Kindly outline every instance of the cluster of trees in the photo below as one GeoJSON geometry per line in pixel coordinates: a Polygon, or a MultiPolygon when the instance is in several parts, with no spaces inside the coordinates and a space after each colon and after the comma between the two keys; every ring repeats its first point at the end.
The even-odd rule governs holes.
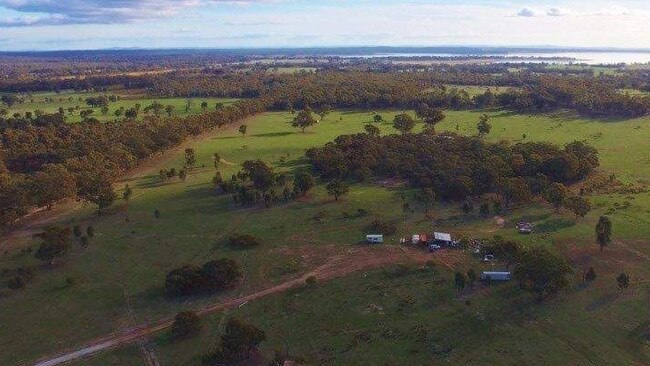
{"type": "Polygon", "coordinates": [[[291,180],[287,175],[275,173],[272,167],[260,160],[252,160],[243,162],[243,169],[229,180],[225,181],[218,171],[213,179],[213,184],[218,191],[229,194],[232,196],[234,202],[239,204],[248,206],[262,203],[267,207],[280,202],[286,202],[304,196],[315,184],[315,178],[308,172],[298,172],[291,180]]]}
{"type": "Polygon", "coordinates": [[[129,120],[116,123],[96,123],[66,124],[61,114],[44,115],[32,120],[0,128],[0,232],[5,229],[34,207],[50,207],[63,198],[76,197],[98,205],[100,211],[110,206],[116,197],[110,182],[137,165],[142,159],[177,145],[189,136],[197,135],[208,129],[233,123],[241,119],[265,110],[265,105],[260,101],[242,101],[215,111],[183,118],[159,118],[150,116],[139,122],[129,120]]]}
{"type": "Polygon", "coordinates": [[[556,211],[559,211],[560,207],[564,207],[569,210],[575,215],[576,219],[586,216],[591,210],[591,202],[584,196],[571,194],[568,188],[561,183],[551,183],[543,193],[544,198],[555,207],[556,211]]]}
{"type": "Polygon", "coordinates": [[[581,142],[573,142],[562,148],[547,143],[489,144],[476,137],[465,137],[453,134],[438,135],[426,133],[394,135],[380,137],[368,134],[344,135],[320,148],[313,148],[307,151],[306,155],[314,170],[322,177],[329,180],[344,180],[349,179],[366,180],[372,177],[396,177],[408,179],[414,187],[429,188],[436,197],[451,201],[464,201],[470,198],[492,193],[498,194],[506,207],[517,201],[525,201],[546,191],[551,183],[571,183],[583,179],[599,165],[597,151],[581,142]]]}
{"type": "Polygon", "coordinates": [[[511,89],[498,96],[499,106],[516,111],[529,112],[543,112],[561,109],[572,109],[581,114],[596,117],[637,117],[650,114],[650,97],[644,96],[637,96],[621,93],[612,85],[590,77],[572,77],[552,75],[541,77],[538,84],[519,89],[511,89]]]}
{"type": "Polygon", "coordinates": [[[541,300],[545,297],[556,293],[566,288],[569,282],[566,276],[573,271],[568,262],[560,256],[542,247],[527,248],[514,241],[506,240],[496,235],[493,239],[485,243],[481,248],[481,254],[491,254],[503,262],[507,268],[514,265],[513,277],[522,289],[536,294],[537,298],[541,300]]]}
{"type": "Polygon", "coordinates": [[[166,294],[173,296],[183,296],[223,290],[231,287],[241,278],[242,274],[240,267],[234,260],[224,258],[206,262],[203,266],[184,265],[167,273],[164,285],[166,294]]]}

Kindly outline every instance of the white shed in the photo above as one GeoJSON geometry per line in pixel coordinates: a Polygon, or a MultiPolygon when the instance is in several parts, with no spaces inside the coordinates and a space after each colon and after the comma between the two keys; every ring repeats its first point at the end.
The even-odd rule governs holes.
{"type": "Polygon", "coordinates": [[[366,238],[366,242],[369,244],[379,244],[383,243],[384,240],[383,235],[367,235],[366,238]]]}

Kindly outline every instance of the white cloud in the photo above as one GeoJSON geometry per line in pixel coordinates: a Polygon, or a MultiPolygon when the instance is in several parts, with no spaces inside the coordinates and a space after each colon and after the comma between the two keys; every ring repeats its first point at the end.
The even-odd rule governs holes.
{"type": "Polygon", "coordinates": [[[150,19],[160,17],[168,17],[184,9],[210,3],[220,3],[232,5],[241,5],[258,2],[266,2],[271,0],[0,0],[0,7],[28,15],[0,20],[0,27],[13,27],[47,25],[84,24],[106,24],[127,23],[140,19],[150,19]]]}
{"type": "Polygon", "coordinates": [[[557,8],[551,8],[547,10],[546,14],[549,16],[554,17],[558,17],[563,16],[567,13],[561,9],[557,8]]]}
{"type": "Polygon", "coordinates": [[[538,13],[534,10],[526,7],[526,8],[521,9],[516,15],[520,17],[535,17],[537,14],[538,13]]]}

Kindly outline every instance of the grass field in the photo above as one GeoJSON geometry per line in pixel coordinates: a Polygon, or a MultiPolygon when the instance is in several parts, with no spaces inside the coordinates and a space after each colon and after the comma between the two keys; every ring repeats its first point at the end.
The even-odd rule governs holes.
{"type": "Polygon", "coordinates": [[[489,88],[493,93],[498,94],[502,93],[512,88],[508,87],[490,86],[465,85],[446,85],[447,89],[449,90],[453,89],[464,90],[472,97],[481,94],[485,93],[489,88]]]}
{"type": "MultiPolygon", "coordinates": [[[[155,159],[127,182],[135,189],[128,210],[123,206],[113,215],[95,218],[92,207],[82,207],[60,219],[61,224],[92,224],[98,233],[87,250],[77,248],[54,268],[40,268],[26,290],[0,298],[0,365],[17,365],[133,325],[125,304],[129,298],[139,323],[152,322],[184,309],[196,308],[229,295],[243,294],[288,280],[327,260],[333,253],[341,253],[364,237],[364,227],[374,218],[396,221],[401,235],[432,230],[419,207],[415,215],[403,219],[400,195],[413,193],[404,188],[384,188],[371,184],[353,186],[349,195],[336,204],[326,195],[322,183],[303,201],[269,209],[240,209],[227,198],[213,195],[208,187],[214,172],[212,156],[217,151],[224,160],[220,168],[225,178],[239,170],[241,162],[258,157],[281,171],[290,171],[301,165],[305,148],[322,145],[342,134],[360,132],[374,113],[342,111],[329,114],[323,122],[302,134],[288,124],[292,116],[286,113],[268,113],[247,120],[248,132],[245,138],[232,129],[187,144],[195,148],[199,167],[184,182],[158,183],[157,170],[183,165],[182,149],[155,159]],[[184,263],[200,263],[223,256],[237,259],[245,268],[245,283],[230,293],[171,301],[161,294],[165,272],[184,263]],[[233,232],[249,233],[264,239],[261,247],[244,253],[224,248],[223,239],[233,232]],[[343,221],[342,212],[355,212],[359,207],[372,211],[370,217],[343,221]],[[328,212],[325,222],[317,225],[311,218],[322,209],[328,212]],[[157,221],[152,214],[157,207],[162,215],[157,221]],[[76,280],[72,287],[66,284],[67,277],[76,280]]],[[[594,211],[577,223],[569,213],[555,214],[546,204],[535,204],[506,212],[504,218],[511,223],[525,219],[538,225],[538,233],[520,239],[528,244],[543,245],[568,255],[576,269],[569,292],[540,305],[511,285],[479,288],[457,295],[453,289],[452,272],[440,265],[435,271],[382,269],[359,273],[309,289],[299,289],[267,297],[226,313],[213,314],[204,319],[205,328],[199,338],[172,343],[164,333],[152,339],[162,365],[194,365],[218,335],[225,316],[236,315],[266,330],[268,338],[261,349],[267,356],[276,348],[287,348],[293,357],[304,357],[312,364],[420,364],[441,363],[475,365],[514,364],[614,365],[649,364],[650,315],[647,309],[650,218],[650,193],[630,195],[612,194],[593,196],[594,211]],[[593,228],[599,215],[609,211],[614,225],[616,243],[601,256],[593,240],[593,228]],[[582,269],[594,265],[599,276],[595,284],[585,289],[579,283],[582,269]],[[624,269],[632,275],[632,288],[621,294],[615,287],[615,276],[624,269]]],[[[491,111],[493,128],[487,140],[532,141],[552,141],[559,144],[584,139],[600,150],[602,173],[613,173],[626,182],[650,183],[649,120],[595,121],[566,115],[530,116],[491,111]]],[[[462,215],[458,206],[439,204],[434,211],[440,228],[456,235],[516,237],[514,229],[497,225],[495,220],[462,215]]],[[[137,347],[127,347],[77,363],[81,365],[142,365],[137,347]]],[[[480,112],[450,112],[437,129],[473,135],[480,112]]],[[[19,246],[36,244],[26,237],[11,244],[15,248],[0,258],[0,269],[39,264],[30,256],[20,254],[19,246]]],[[[482,268],[467,255],[457,269],[482,268]]],[[[389,122],[381,124],[382,133],[394,133],[389,122]]],[[[379,112],[390,122],[396,112],[379,112]]]]}
{"type": "MultiPolygon", "coordinates": [[[[115,111],[121,107],[128,109],[138,104],[143,108],[157,101],[165,106],[173,105],[175,109],[172,115],[180,117],[202,113],[201,102],[207,101],[209,110],[215,109],[216,102],[226,105],[233,103],[237,99],[211,98],[191,98],[191,108],[186,111],[187,98],[153,98],[136,95],[130,95],[117,92],[95,93],[80,93],[68,91],[58,93],[51,92],[43,93],[35,93],[28,96],[20,95],[24,102],[9,108],[9,116],[19,112],[22,116],[27,112],[32,112],[40,110],[46,113],[57,113],[60,106],[65,109],[66,121],[70,123],[77,123],[81,121],[80,110],[93,110],[91,117],[97,118],[100,122],[116,120],[115,111]],[[103,115],[100,108],[90,108],[84,99],[92,96],[107,95],[118,95],[121,100],[109,103],[109,110],[107,114],[103,115]],[[70,114],[67,109],[71,107],[75,109],[78,105],[79,109],[70,114]]],[[[142,119],[145,113],[141,112],[138,118],[142,119]]],[[[163,110],[162,115],[167,115],[163,110]]]]}

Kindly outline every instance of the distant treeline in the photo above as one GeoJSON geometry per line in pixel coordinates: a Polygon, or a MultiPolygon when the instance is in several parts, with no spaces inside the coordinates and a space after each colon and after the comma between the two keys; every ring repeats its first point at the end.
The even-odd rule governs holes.
{"type": "Polygon", "coordinates": [[[76,197],[101,205],[115,198],[109,182],[135,166],[145,158],[175,146],[190,136],[199,134],[211,128],[228,125],[238,120],[265,110],[263,103],[257,99],[239,102],[218,110],[184,118],[167,118],[147,117],[142,121],[126,120],[121,122],[107,123],[88,122],[75,124],[66,124],[61,114],[39,116],[35,121],[25,121],[15,124],[22,127],[0,129],[0,232],[26,213],[33,207],[50,207],[55,203],[67,197],[76,197]]]}
{"type": "Polygon", "coordinates": [[[489,144],[476,137],[465,137],[454,134],[436,134],[426,131],[418,134],[391,135],[382,137],[369,134],[361,134],[340,136],[334,141],[322,147],[308,150],[306,154],[315,171],[323,178],[329,180],[341,180],[354,179],[363,181],[373,177],[393,178],[398,177],[409,180],[414,187],[429,188],[442,200],[461,201],[471,197],[494,193],[503,198],[505,205],[517,201],[524,201],[533,195],[542,193],[550,183],[572,183],[583,179],[599,165],[597,150],[580,142],[573,142],[563,148],[547,143],[489,144]]]}

